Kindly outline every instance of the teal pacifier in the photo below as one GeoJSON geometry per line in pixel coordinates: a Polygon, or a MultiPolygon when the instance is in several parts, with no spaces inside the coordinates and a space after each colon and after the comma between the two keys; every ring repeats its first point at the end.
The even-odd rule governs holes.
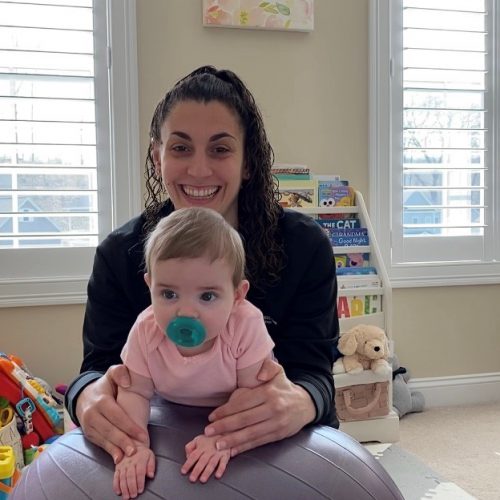
{"type": "Polygon", "coordinates": [[[190,317],[181,316],[175,318],[167,325],[166,332],[168,338],[178,346],[190,348],[201,345],[205,341],[206,335],[205,329],[202,323],[197,319],[190,317]]]}

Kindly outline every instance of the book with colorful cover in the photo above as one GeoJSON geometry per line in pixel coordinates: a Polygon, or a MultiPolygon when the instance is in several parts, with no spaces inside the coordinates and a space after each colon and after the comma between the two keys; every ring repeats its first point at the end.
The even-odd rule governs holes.
{"type": "Polygon", "coordinates": [[[377,313],[382,311],[382,295],[373,295],[340,296],[337,299],[337,311],[339,319],[354,317],[377,313]]]}
{"type": "Polygon", "coordinates": [[[353,217],[354,218],[330,219],[315,219],[318,224],[324,228],[329,235],[329,230],[334,229],[348,229],[357,228],[361,227],[359,218],[353,217]]]}
{"type": "Polygon", "coordinates": [[[317,183],[312,180],[285,180],[283,181],[279,181],[279,192],[281,196],[279,203],[284,207],[316,207],[316,192],[317,183]]]}
{"type": "Polygon", "coordinates": [[[353,206],[355,205],[355,193],[353,188],[348,186],[335,184],[335,181],[324,181],[318,180],[318,206],[323,207],[353,206]]]}
{"type": "Polygon", "coordinates": [[[335,228],[330,230],[329,236],[332,243],[334,247],[343,246],[369,246],[368,228],[361,228],[343,229],[335,228]]]}
{"type": "Polygon", "coordinates": [[[337,267],[336,272],[337,276],[354,275],[362,275],[377,274],[376,268],[372,266],[367,266],[365,267],[337,267]]]}
{"type": "Polygon", "coordinates": [[[363,253],[341,253],[335,254],[335,261],[337,269],[346,267],[355,269],[356,268],[366,267],[370,265],[369,256],[371,255],[367,252],[363,253]]]}

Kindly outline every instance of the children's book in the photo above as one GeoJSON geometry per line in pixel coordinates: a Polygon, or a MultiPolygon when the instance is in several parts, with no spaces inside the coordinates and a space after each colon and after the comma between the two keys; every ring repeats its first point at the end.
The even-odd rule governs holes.
{"type": "Polygon", "coordinates": [[[275,163],[272,167],[272,173],[280,180],[311,180],[311,175],[310,171],[308,167],[304,165],[289,164],[283,163],[275,163]]]}
{"type": "Polygon", "coordinates": [[[337,277],[338,289],[341,290],[350,290],[368,288],[380,288],[382,284],[380,277],[376,274],[370,274],[368,275],[340,275],[337,277]]]}
{"type": "Polygon", "coordinates": [[[360,228],[360,222],[359,218],[353,217],[354,218],[330,219],[316,219],[316,222],[320,225],[326,230],[335,229],[345,229],[360,228]]]}
{"type": "Polygon", "coordinates": [[[286,180],[282,181],[279,181],[279,190],[281,197],[279,203],[284,207],[312,207],[316,206],[317,192],[316,188],[317,186],[316,182],[312,180],[299,180],[295,181],[291,180],[286,180]]]}
{"type": "Polygon", "coordinates": [[[356,296],[339,296],[337,299],[337,310],[339,319],[360,316],[377,313],[382,311],[382,295],[358,295],[356,296]]]}
{"type": "Polygon", "coordinates": [[[348,186],[336,184],[337,181],[324,181],[318,180],[318,206],[322,207],[355,206],[355,193],[353,188],[348,186]]]}
{"type": "Polygon", "coordinates": [[[340,253],[335,255],[335,260],[337,269],[342,268],[350,268],[355,269],[369,266],[369,253],[348,253],[342,254],[340,253]]]}
{"type": "Polygon", "coordinates": [[[330,239],[334,247],[341,246],[369,246],[369,239],[368,232],[367,228],[361,228],[343,229],[335,228],[330,230],[330,239]]]}
{"type": "Polygon", "coordinates": [[[365,267],[337,267],[336,272],[337,276],[352,275],[362,275],[377,274],[376,268],[372,266],[367,266],[365,267]]]}

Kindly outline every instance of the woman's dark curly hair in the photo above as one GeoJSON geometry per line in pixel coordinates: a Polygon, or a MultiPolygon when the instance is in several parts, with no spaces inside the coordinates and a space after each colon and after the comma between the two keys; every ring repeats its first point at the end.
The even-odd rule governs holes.
{"type": "Polygon", "coordinates": [[[161,210],[168,196],[160,176],[155,167],[152,155],[154,145],[161,142],[161,128],[174,106],[183,101],[211,102],[218,101],[234,111],[239,118],[244,134],[244,161],[249,178],[244,180],[238,196],[238,228],[245,246],[247,267],[246,274],[253,287],[261,289],[276,282],[285,264],[285,258],[282,237],[278,229],[278,220],[282,213],[282,209],[278,202],[278,188],[277,183],[271,172],[274,154],[266,135],[262,117],[254,98],[239,77],[230,70],[218,70],[212,66],[204,66],[197,69],[179,81],[175,85],[158,104],[154,113],[150,128],[150,143],[146,158],[145,171],[147,194],[145,202],[146,232],[151,231],[161,217],[161,210]]]}

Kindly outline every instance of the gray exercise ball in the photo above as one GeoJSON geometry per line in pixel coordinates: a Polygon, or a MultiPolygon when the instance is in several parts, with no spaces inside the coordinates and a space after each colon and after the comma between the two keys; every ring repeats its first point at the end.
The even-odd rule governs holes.
{"type": "MultiPolygon", "coordinates": [[[[305,500],[322,499],[349,500],[404,500],[396,485],[384,469],[363,446],[343,432],[324,426],[306,428],[293,437],[246,452],[230,460],[227,470],[220,480],[212,478],[205,484],[193,483],[179,471],[185,459],[184,447],[187,442],[203,431],[210,410],[206,408],[189,407],[156,400],[151,410],[150,433],[152,446],[156,456],[156,473],[154,479],[147,481],[145,491],[139,498],[143,500],[170,499],[174,500],[267,499],[305,500]]],[[[85,439],[80,430],[76,429],[62,436],[47,448],[23,473],[9,500],[111,500],[117,498],[112,489],[114,463],[108,454],[85,439]]]]}

